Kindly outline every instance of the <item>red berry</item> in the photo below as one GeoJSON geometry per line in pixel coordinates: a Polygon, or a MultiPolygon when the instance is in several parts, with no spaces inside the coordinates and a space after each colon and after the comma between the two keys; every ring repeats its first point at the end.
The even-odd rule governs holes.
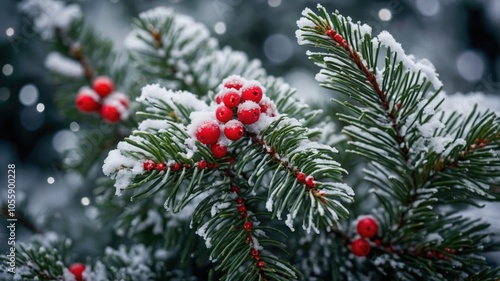
{"type": "Polygon", "coordinates": [[[130,103],[129,98],[123,93],[119,92],[115,92],[110,95],[106,97],[105,102],[108,101],[116,100],[117,101],[126,108],[128,108],[130,103]]]}
{"type": "Polygon", "coordinates": [[[236,76],[231,76],[224,79],[223,84],[224,82],[224,87],[229,89],[233,88],[237,90],[241,89],[242,85],[243,87],[243,82],[241,77],[234,75],[236,76]]]}
{"type": "Polygon", "coordinates": [[[239,205],[243,204],[243,198],[239,197],[236,199],[237,204],[241,204],[239,205]]]}
{"type": "Polygon", "coordinates": [[[108,104],[104,104],[101,109],[100,113],[104,120],[110,123],[115,123],[121,120],[121,116],[120,112],[116,106],[108,104]]]}
{"type": "Polygon", "coordinates": [[[370,253],[371,247],[369,243],[365,239],[361,238],[354,240],[351,245],[351,250],[354,255],[359,257],[366,256],[370,253]]]}
{"type": "Polygon", "coordinates": [[[374,243],[376,246],[380,246],[382,243],[380,239],[376,238],[375,240],[374,238],[374,243]]]}
{"type": "Polygon", "coordinates": [[[300,182],[305,182],[306,176],[306,174],[302,172],[299,172],[296,177],[298,178],[296,179],[300,182]]]}
{"type": "Polygon", "coordinates": [[[326,30],[325,34],[330,37],[332,37],[336,35],[337,34],[335,30],[329,29],[327,30],[326,30]]]}
{"type": "Polygon", "coordinates": [[[69,270],[74,276],[77,281],[82,281],[83,279],[83,273],[85,270],[85,265],[84,265],[80,263],[73,263],[69,268],[69,270]]]}
{"type": "Polygon", "coordinates": [[[261,112],[262,113],[272,117],[274,117],[276,112],[276,107],[274,103],[270,100],[268,98],[264,98],[260,101],[259,105],[261,112]]]}
{"type": "Polygon", "coordinates": [[[254,256],[254,259],[258,261],[260,260],[260,256],[259,255],[255,255],[257,256],[254,256]]]}
{"type": "Polygon", "coordinates": [[[76,106],[78,110],[84,113],[88,113],[96,111],[99,109],[101,100],[99,96],[92,90],[88,88],[84,88],[86,89],[81,89],[76,98],[76,106]]]}
{"type": "Polygon", "coordinates": [[[366,217],[358,221],[357,226],[356,228],[361,237],[370,238],[374,237],[377,234],[378,230],[378,225],[376,221],[372,218],[370,217],[366,217]]]}
{"type": "Polygon", "coordinates": [[[234,157],[229,157],[227,160],[228,163],[232,165],[234,165],[236,161],[234,157]]]}
{"type": "Polygon", "coordinates": [[[252,101],[247,101],[238,106],[238,108],[237,115],[240,122],[244,124],[252,124],[258,121],[260,117],[260,106],[254,102],[252,101]]]}
{"type": "Polygon", "coordinates": [[[251,251],[251,255],[254,256],[260,255],[259,254],[259,253],[257,249],[252,249],[251,251]]]}
{"type": "Polygon", "coordinates": [[[207,162],[203,160],[202,160],[198,162],[198,168],[202,170],[206,168],[207,166],[207,162]]]}
{"type": "Polygon", "coordinates": [[[249,100],[258,103],[261,101],[263,94],[262,88],[260,86],[256,85],[252,86],[251,86],[243,90],[242,95],[242,100],[245,101],[249,100]]]}
{"type": "Polygon", "coordinates": [[[314,182],[314,177],[310,176],[307,176],[305,180],[305,183],[307,187],[311,188],[315,188],[316,184],[315,180],[314,182]]]}
{"type": "Polygon", "coordinates": [[[236,185],[232,185],[230,191],[235,193],[239,193],[239,189],[236,185]]]}
{"type": "Polygon", "coordinates": [[[254,224],[250,221],[246,221],[248,222],[245,222],[243,228],[248,231],[248,230],[252,230],[251,229],[253,225],[254,224]]]}
{"type": "Polygon", "coordinates": [[[270,108],[267,104],[261,104],[260,102],[259,106],[260,106],[261,113],[265,114],[270,108]]]}
{"type": "Polygon", "coordinates": [[[215,97],[216,104],[220,104],[222,100],[221,99],[221,94],[217,94],[215,97]]]}
{"type": "Polygon", "coordinates": [[[242,213],[246,212],[246,207],[243,205],[239,206],[238,205],[237,211],[238,209],[238,212],[242,213]]]}
{"type": "Polygon", "coordinates": [[[445,250],[444,248],[445,252],[450,253],[452,255],[453,255],[457,252],[456,251],[455,249],[445,248],[445,250]]]}
{"type": "Polygon", "coordinates": [[[265,266],[265,262],[263,261],[259,261],[257,264],[258,267],[264,267],[265,266]]]}
{"type": "Polygon", "coordinates": [[[436,252],[434,251],[431,251],[427,252],[426,256],[429,258],[434,258],[436,256],[436,252]]]}
{"type": "Polygon", "coordinates": [[[247,212],[245,212],[241,214],[242,219],[246,219],[248,215],[247,212]]]}
{"type": "Polygon", "coordinates": [[[210,169],[216,168],[217,166],[217,164],[215,163],[207,162],[207,167],[210,169]]]}
{"type": "Polygon", "coordinates": [[[175,164],[171,165],[171,169],[172,171],[176,171],[180,170],[181,166],[181,165],[177,163],[173,163],[175,164]]]}
{"type": "Polygon", "coordinates": [[[229,92],[227,92],[223,97],[223,102],[227,107],[232,108],[237,107],[240,103],[240,96],[237,92],[231,91],[229,92]]]}
{"type": "Polygon", "coordinates": [[[233,110],[230,108],[224,105],[220,105],[216,110],[215,114],[217,119],[221,122],[225,123],[232,119],[233,115],[233,110]]]}
{"type": "Polygon", "coordinates": [[[342,37],[340,34],[335,34],[333,39],[338,43],[340,43],[338,44],[342,43],[343,38],[342,37]]]}
{"type": "Polygon", "coordinates": [[[227,147],[223,145],[216,143],[218,144],[214,144],[210,146],[211,151],[215,158],[222,158],[226,155],[227,151],[227,147]]]}
{"type": "Polygon", "coordinates": [[[439,259],[445,259],[446,258],[444,254],[443,253],[439,253],[437,254],[439,259]]]}
{"type": "Polygon", "coordinates": [[[97,93],[98,94],[103,98],[110,94],[114,89],[114,84],[112,80],[109,77],[105,76],[97,76],[93,81],[93,88],[97,93]]]}
{"type": "Polygon", "coordinates": [[[148,171],[152,171],[155,167],[156,166],[154,161],[152,160],[145,160],[143,164],[144,170],[148,171]]]}
{"type": "Polygon", "coordinates": [[[215,144],[218,140],[220,136],[220,130],[219,125],[214,121],[210,120],[202,123],[196,130],[195,135],[198,141],[199,141],[204,144],[210,145],[211,144],[215,144]]]}
{"type": "Polygon", "coordinates": [[[243,125],[240,121],[236,120],[231,120],[225,124],[224,131],[225,136],[229,139],[233,141],[236,141],[240,139],[244,134],[244,129],[243,125]]]}
{"type": "Polygon", "coordinates": [[[228,82],[224,84],[224,87],[229,89],[233,88],[237,90],[241,89],[242,85],[243,86],[240,82],[236,81],[230,81],[232,82],[228,82]]]}
{"type": "Polygon", "coordinates": [[[162,171],[165,169],[165,164],[161,162],[160,161],[157,165],[157,170],[162,171]]]}

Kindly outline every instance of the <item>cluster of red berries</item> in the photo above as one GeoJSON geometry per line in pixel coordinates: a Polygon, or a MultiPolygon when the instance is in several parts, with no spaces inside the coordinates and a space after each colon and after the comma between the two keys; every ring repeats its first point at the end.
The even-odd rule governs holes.
{"type": "Polygon", "coordinates": [[[377,234],[378,230],[378,223],[371,217],[366,217],[359,220],[356,229],[358,233],[361,237],[355,240],[351,243],[351,250],[354,255],[359,257],[366,256],[370,253],[371,248],[370,244],[366,239],[372,238],[377,234]]]}
{"type": "Polygon", "coordinates": [[[314,189],[316,187],[316,183],[313,176],[307,176],[305,173],[301,172],[296,172],[296,177],[299,182],[303,183],[307,186],[309,190],[312,189],[314,189]]]}
{"type": "MultiPolygon", "coordinates": [[[[428,251],[426,254],[427,257],[430,258],[434,258],[436,257],[440,259],[446,259],[446,257],[443,253],[434,251],[428,251]]],[[[445,248],[444,250],[445,252],[450,254],[451,255],[455,255],[456,251],[455,249],[445,248]]]]}
{"type": "MultiPolygon", "coordinates": [[[[187,169],[191,168],[190,164],[175,163],[171,165],[168,167],[165,163],[161,162],[156,163],[152,160],[148,160],[144,161],[143,166],[144,170],[148,171],[152,171],[156,169],[159,171],[163,171],[168,169],[167,168],[170,168],[173,172],[178,171],[183,167],[187,169]]],[[[206,168],[214,168],[218,167],[218,164],[214,163],[207,162],[204,160],[200,160],[197,165],[197,167],[201,170],[205,169],[206,168]]]]}
{"type": "Polygon", "coordinates": [[[73,274],[76,280],[77,281],[83,281],[83,273],[85,270],[85,265],[84,265],[80,263],[74,263],[69,267],[69,271],[73,274]]]}
{"type": "MultiPolygon", "coordinates": [[[[244,201],[242,197],[238,196],[235,200],[238,205],[238,211],[241,215],[241,218],[245,220],[245,222],[243,225],[243,229],[249,232],[252,230],[253,224],[250,220],[247,220],[248,214],[247,215],[247,210],[244,204],[244,201]]],[[[257,249],[253,248],[251,250],[251,255],[254,260],[257,261],[257,266],[259,267],[263,267],[265,266],[265,262],[261,260],[260,259],[259,251],[257,249]]],[[[230,191],[231,192],[236,193],[234,194],[239,195],[239,189],[236,185],[232,185],[230,191]]],[[[252,238],[250,233],[247,233],[247,241],[250,245],[252,242],[252,238]]]]}
{"type": "Polygon", "coordinates": [[[332,29],[327,29],[325,32],[325,34],[334,40],[338,45],[339,46],[343,46],[343,47],[347,46],[347,41],[339,34],[334,30],[332,29]]]}
{"type": "Polygon", "coordinates": [[[270,116],[275,116],[275,106],[264,94],[264,90],[257,81],[248,81],[238,76],[230,76],[223,81],[222,90],[216,95],[215,99],[218,106],[214,113],[216,120],[205,120],[201,122],[195,130],[195,136],[198,141],[209,146],[215,158],[221,158],[225,156],[227,152],[226,141],[222,141],[224,136],[230,141],[236,141],[243,137],[245,133],[245,125],[250,125],[256,123],[260,118],[262,114],[270,116]]]}
{"type": "Polygon", "coordinates": [[[125,119],[127,115],[127,111],[129,107],[129,100],[127,96],[120,92],[114,92],[114,83],[108,76],[99,76],[94,79],[93,82],[92,88],[86,87],[81,88],[76,98],[76,106],[81,112],[86,113],[99,112],[104,120],[110,123],[115,123],[125,119]]]}

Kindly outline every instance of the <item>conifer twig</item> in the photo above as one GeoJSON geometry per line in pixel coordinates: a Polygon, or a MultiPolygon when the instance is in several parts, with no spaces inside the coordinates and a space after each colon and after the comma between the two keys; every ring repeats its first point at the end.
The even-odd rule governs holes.
{"type": "Polygon", "coordinates": [[[56,27],[55,30],[57,35],[61,40],[65,47],[68,48],[69,53],[73,58],[77,60],[83,69],[84,70],[84,74],[87,80],[92,81],[94,75],[94,71],[85,55],[83,50],[79,43],[75,42],[60,29],[56,27]]]}

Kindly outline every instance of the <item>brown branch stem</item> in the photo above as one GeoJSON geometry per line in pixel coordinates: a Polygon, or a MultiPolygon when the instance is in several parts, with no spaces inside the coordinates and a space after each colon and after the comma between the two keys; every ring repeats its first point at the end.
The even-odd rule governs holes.
{"type": "Polygon", "coordinates": [[[84,74],[87,80],[92,81],[94,75],[94,71],[85,55],[83,50],[79,43],[74,41],[66,34],[59,28],[55,28],[56,34],[61,40],[65,47],[67,48],[70,55],[79,62],[84,71],[84,74]]]}

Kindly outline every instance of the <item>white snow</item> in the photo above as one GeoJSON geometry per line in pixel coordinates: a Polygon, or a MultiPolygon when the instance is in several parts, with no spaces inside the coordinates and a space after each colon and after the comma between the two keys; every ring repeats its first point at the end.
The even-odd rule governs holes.
{"type": "Polygon", "coordinates": [[[168,122],[167,122],[164,120],[146,119],[139,123],[138,128],[139,131],[143,131],[156,130],[156,131],[165,130],[170,127],[168,122]]]}
{"type": "Polygon", "coordinates": [[[141,51],[147,50],[151,47],[143,40],[145,40],[149,37],[145,31],[143,30],[134,30],[134,31],[130,33],[125,37],[124,41],[124,45],[128,50],[141,51]]]}
{"type": "Polygon", "coordinates": [[[438,120],[431,120],[430,122],[423,124],[422,124],[418,127],[418,131],[419,129],[421,135],[426,138],[431,138],[436,130],[445,127],[445,125],[438,120]]]}
{"type": "Polygon", "coordinates": [[[79,89],[77,97],[78,99],[78,96],[82,95],[91,97],[93,100],[100,103],[101,102],[101,98],[94,90],[87,86],[84,86],[79,89]]]}
{"type": "Polygon", "coordinates": [[[211,210],[211,216],[213,217],[218,213],[223,210],[226,209],[231,206],[231,203],[227,202],[218,202],[214,204],[213,203],[211,210]]]}
{"type": "Polygon", "coordinates": [[[23,12],[34,18],[34,27],[35,31],[39,32],[44,40],[49,40],[53,38],[55,32],[55,28],[59,28],[64,31],[67,31],[73,21],[82,17],[82,12],[79,6],[74,4],[65,5],[64,1],[50,0],[27,0],[19,3],[19,9],[23,12]]]}
{"type": "Polygon", "coordinates": [[[49,70],[58,74],[65,76],[78,78],[83,76],[84,72],[82,66],[76,61],[69,58],[63,56],[57,52],[50,52],[47,56],[45,60],[45,67],[49,70]]]}
{"type": "Polygon", "coordinates": [[[209,108],[207,104],[203,101],[199,99],[193,94],[189,92],[185,91],[176,91],[168,90],[162,87],[158,84],[150,84],[142,88],[141,95],[137,98],[137,102],[140,102],[146,104],[159,100],[164,102],[171,106],[175,106],[174,103],[179,104],[185,107],[191,108],[196,111],[205,110],[209,108]]]}
{"type": "Polygon", "coordinates": [[[113,92],[113,93],[106,97],[103,101],[103,105],[107,105],[115,107],[118,111],[120,115],[120,120],[126,120],[129,116],[131,112],[130,111],[128,107],[124,105],[124,103],[128,105],[129,103],[128,97],[122,93],[118,92],[113,92]]]}
{"type": "Polygon", "coordinates": [[[403,62],[404,66],[410,70],[416,72],[421,71],[424,76],[429,80],[435,89],[440,88],[443,84],[439,79],[435,68],[431,62],[425,58],[417,61],[413,55],[406,55],[400,43],[398,43],[390,33],[384,30],[375,38],[373,38],[374,45],[377,46],[380,41],[381,45],[391,49],[391,51],[397,53],[397,61],[403,62]]]}
{"type": "Polygon", "coordinates": [[[66,281],[76,281],[76,279],[74,275],[70,272],[68,268],[63,268],[63,280],[66,281]]]}
{"type": "Polygon", "coordinates": [[[124,156],[118,148],[114,150],[110,151],[107,157],[104,161],[102,169],[104,174],[114,179],[115,179],[116,194],[118,195],[121,194],[121,191],[128,187],[135,175],[143,173],[143,162],[124,156]]]}

